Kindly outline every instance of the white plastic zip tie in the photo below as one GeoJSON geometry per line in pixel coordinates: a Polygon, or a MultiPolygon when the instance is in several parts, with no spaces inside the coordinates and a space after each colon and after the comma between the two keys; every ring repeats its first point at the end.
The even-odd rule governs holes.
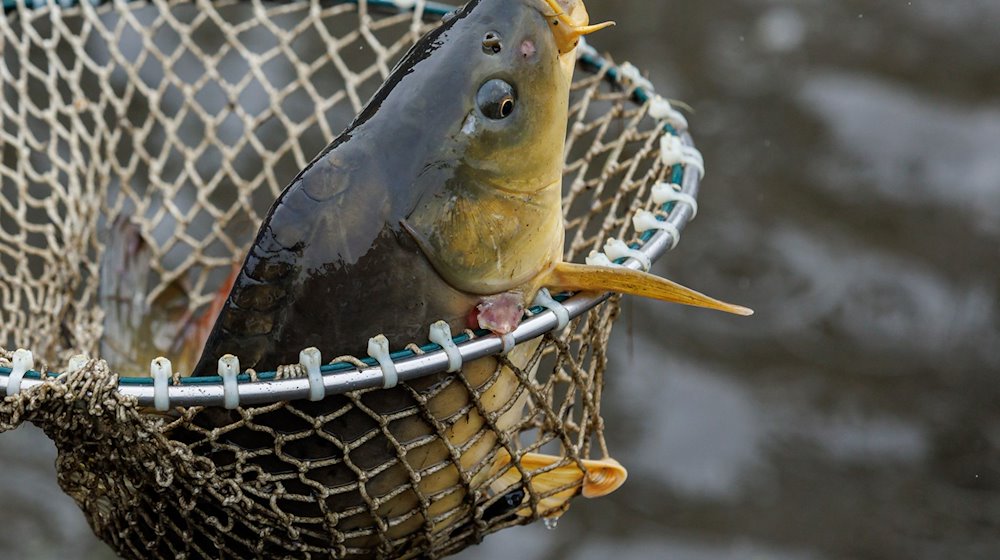
{"type": "Polygon", "coordinates": [[[389,341],[384,335],[380,334],[370,339],[368,346],[368,355],[379,363],[383,374],[383,388],[392,388],[398,384],[398,374],[394,363],[391,358],[389,348],[389,341]]]}
{"type": "Polygon", "coordinates": [[[591,251],[585,261],[586,264],[592,266],[599,266],[610,267],[621,266],[609,259],[605,253],[596,251],[591,251]]]}
{"type": "Polygon", "coordinates": [[[157,411],[164,412],[170,409],[168,386],[173,375],[171,361],[164,357],[158,357],[151,361],[150,368],[150,374],[153,380],[154,390],[154,407],[157,411]]]}
{"type": "Polygon", "coordinates": [[[577,53],[578,57],[589,56],[595,58],[599,56],[598,51],[587,42],[586,38],[581,36],[579,39],[579,42],[577,46],[577,53]]]}
{"type": "Polygon", "coordinates": [[[29,351],[25,349],[17,349],[13,354],[12,365],[12,369],[9,375],[6,391],[7,396],[13,396],[20,392],[21,383],[26,372],[34,368],[34,363],[33,354],[29,351]]]}
{"type": "Polygon", "coordinates": [[[300,363],[307,373],[309,385],[309,401],[321,401],[325,396],[325,391],[322,374],[320,370],[322,362],[322,356],[320,351],[315,347],[309,347],[300,352],[300,363]]]}
{"type": "Polygon", "coordinates": [[[505,356],[516,346],[516,342],[513,333],[508,333],[501,336],[501,339],[503,344],[502,349],[500,353],[501,356],[505,356]]]}
{"type": "Polygon", "coordinates": [[[684,145],[680,138],[671,134],[663,134],[660,145],[661,151],[660,155],[662,160],[665,165],[670,166],[681,164],[694,167],[699,171],[700,178],[704,179],[705,173],[704,161],[701,154],[696,148],[684,145]]]}
{"type": "Polygon", "coordinates": [[[642,88],[648,92],[652,92],[654,88],[651,82],[643,76],[640,70],[635,66],[629,62],[625,62],[619,66],[619,74],[621,81],[642,88]]]}
{"type": "Polygon", "coordinates": [[[675,202],[687,204],[691,207],[692,212],[691,221],[697,216],[698,210],[698,204],[696,199],[688,193],[681,192],[681,186],[676,184],[664,183],[657,183],[652,190],[652,198],[655,203],[661,205],[670,202],[675,202]]]}
{"type": "Polygon", "coordinates": [[[665,121],[675,128],[677,131],[682,132],[687,130],[689,125],[685,116],[673,107],[671,103],[665,98],[658,94],[651,97],[650,104],[649,113],[652,118],[658,121],[665,121]]]}
{"type": "Polygon", "coordinates": [[[633,249],[627,245],[624,241],[614,238],[609,238],[604,246],[604,250],[609,259],[614,261],[624,257],[628,258],[632,258],[638,261],[643,271],[648,271],[653,264],[649,256],[639,250],[633,249]]]}
{"type": "Polygon", "coordinates": [[[671,249],[675,247],[679,241],[680,237],[680,232],[678,228],[669,222],[659,220],[656,215],[651,212],[644,210],[639,210],[633,217],[633,224],[637,232],[643,232],[651,230],[660,230],[665,231],[670,235],[672,240],[671,249]]]}
{"type": "Polygon", "coordinates": [[[218,373],[223,381],[224,408],[229,409],[236,409],[239,405],[239,398],[237,377],[240,371],[239,358],[231,354],[227,354],[219,359],[218,366],[218,373]]]}
{"type": "Polygon", "coordinates": [[[561,331],[567,326],[570,320],[568,309],[561,303],[553,299],[547,288],[541,288],[536,295],[534,304],[553,311],[557,319],[557,324],[556,331],[561,331]]]}
{"type": "Polygon", "coordinates": [[[431,325],[428,339],[432,342],[441,346],[448,358],[448,367],[447,372],[452,373],[460,370],[463,362],[460,350],[454,342],[451,329],[448,323],[442,320],[431,325]]]}
{"type": "Polygon", "coordinates": [[[70,373],[78,371],[84,367],[89,360],[89,356],[86,354],[77,354],[72,356],[69,360],[67,367],[66,373],[70,373]]]}

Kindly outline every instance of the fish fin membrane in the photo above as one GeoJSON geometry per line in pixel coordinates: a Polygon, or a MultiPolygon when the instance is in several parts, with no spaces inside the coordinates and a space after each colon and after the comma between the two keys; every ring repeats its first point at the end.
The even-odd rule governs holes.
{"type": "Polygon", "coordinates": [[[595,498],[609,494],[619,488],[627,479],[627,471],[619,462],[611,458],[599,460],[582,459],[583,470],[575,460],[566,464],[567,457],[532,453],[525,454],[519,459],[520,469],[512,465],[509,453],[502,448],[494,463],[495,471],[503,470],[503,474],[490,486],[493,491],[501,495],[522,484],[522,470],[529,475],[532,492],[540,498],[533,513],[529,495],[524,496],[523,507],[516,512],[523,517],[535,515],[547,517],[558,517],[568,509],[570,499],[579,493],[588,498],[595,498]]]}
{"type": "Polygon", "coordinates": [[[721,301],[661,277],[625,267],[614,267],[576,264],[563,262],[556,265],[542,284],[553,291],[562,291],[615,292],[646,297],[663,301],[718,310],[742,316],[748,316],[754,314],[751,309],[721,301]]]}
{"type": "Polygon", "coordinates": [[[241,262],[234,262],[229,274],[220,286],[209,305],[199,315],[191,317],[180,338],[175,343],[174,352],[181,356],[180,362],[192,367],[197,363],[215,324],[222,311],[242,268],[241,262]]]}

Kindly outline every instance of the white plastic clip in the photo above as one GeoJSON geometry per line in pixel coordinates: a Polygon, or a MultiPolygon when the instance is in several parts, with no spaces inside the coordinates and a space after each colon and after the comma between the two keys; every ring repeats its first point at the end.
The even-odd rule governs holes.
{"type": "Polygon", "coordinates": [[[218,374],[222,377],[224,398],[223,406],[227,409],[236,409],[239,405],[239,398],[237,377],[240,370],[239,358],[231,354],[227,354],[219,359],[218,366],[218,374]]]}
{"type": "Polygon", "coordinates": [[[26,372],[34,368],[34,363],[33,354],[29,351],[25,349],[17,349],[13,354],[12,365],[12,369],[9,375],[6,391],[7,396],[13,396],[20,392],[21,383],[26,372]]]}
{"type": "Polygon", "coordinates": [[[638,261],[643,271],[648,271],[652,264],[650,257],[641,251],[630,247],[624,242],[618,239],[613,238],[609,238],[604,247],[605,253],[610,260],[617,260],[621,258],[632,258],[638,261]]]}
{"type": "Polygon", "coordinates": [[[315,347],[311,347],[305,349],[300,352],[300,363],[307,373],[310,391],[309,392],[309,401],[316,401],[322,400],[325,396],[325,390],[323,382],[323,377],[320,369],[322,362],[322,356],[320,351],[315,347]]]}
{"type": "Polygon", "coordinates": [[[500,354],[502,356],[506,355],[516,346],[516,342],[513,333],[506,333],[508,334],[501,335],[502,347],[500,354]]]}
{"type": "Polygon", "coordinates": [[[379,363],[383,373],[383,388],[391,388],[398,384],[398,374],[394,363],[391,358],[389,348],[389,341],[385,336],[380,334],[370,339],[368,346],[368,355],[379,363]]]}
{"type": "Polygon", "coordinates": [[[150,375],[153,379],[154,393],[154,408],[158,411],[163,412],[170,409],[168,386],[172,377],[172,365],[170,361],[164,357],[158,357],[151,361],[150,368],[150,375]]]}
{"type": "Polygon", "coordinates": [[[591,251],[587,258],[585,259],[585,263],[590,266],[616,267],[617,266],[621,266],[611,261],[605,253],[596,251],[591,251]]]}
{"type": "Polygon", "coordinates": [[[560,331],[568,325],[570,318],[568,309],[561,303],[553,299],[547,288],[542,288],[537,292],[534,304],[553,311],[557,319],[557,325],[556,330],[560,331]]]}
{"type": "Polygon", "coordinates": [[[664,134],[661,140],[660,147],[661,151],[660,155],[663,163],[668,166],[679,164],[693,167],[698,170],[701,178],[704,178],[705,174],[704,160],[700,152],[694,147],[684,145],[679,137],[669,134],[664,134]]]}
{"type": "Polygon", "coordinates": [[[579,42],[577,46],[577,53],[578,57],[590,56],[591,57],[597,57],[598,53],[596,49],[587,42],[586,37],[579,37],[579,42]]]}
{"type": "Polygon", "coordinates": [[[675,202],[687,204],[691,207],[692,213],[691,219],[693,220],[697,215],[698,211],[698,205],[697,201],[694,197],[687,193],[682,192],[680,185],[668,183],[657,183],[652,190],[652,198],[655,203],[661,205],[671,202],[675,202]]]}
{"type": "Polygon", "coordinates": [[[460,370],[462,366],[462,357],[458,348],[453,339],[451,329],[448,323],[444,321],[438,321],[431,325],[428,339],[432,342],[441,346],[448,358],[449,365],[446,371],[450,373],[455,372],[460,370]]]}
{"type": "Polygon", "coordinates": [[[619,66],[621,81],[641,88],[648,92],[652,92],[654,88],[651,82],[643,76],[640,70],[630,62],[625,62],[619,66]]]}
{"type": "Polygon", "coordinates": [[[674,108],[670,102],[665,98],[657,94],[653,96],[650,102],[649,113],[652,118],[658,121],[666,121],[678,131],[686,131],[688,128],[688,122],[685,116],[674,108]]]}
{"type": "Polygon", "coordinates": [[[633,224],[637,232],[643,232],[651,230],[659,230],[667,232],[671,237],[672,241],[671,248],[675,248],[680,238],[680,232],[678,228],[669,222],[659,220],[656,215],[651,212],[644,210],[639,210],[633,217],[633,224]]]}
{"type": "Polygon", "coordinates": [[[66,373],[71,373],[76,372],[82,369],[86,366],[89,360],[89,356],[86,354],[76,354],[70,358],[67,366],[66,373]]]}

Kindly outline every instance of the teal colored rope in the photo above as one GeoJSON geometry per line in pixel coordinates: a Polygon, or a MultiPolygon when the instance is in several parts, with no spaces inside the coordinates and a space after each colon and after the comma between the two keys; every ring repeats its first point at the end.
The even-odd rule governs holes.
{"type": "MultiPolygon", "coordinates": [[[[609,64],[607,60],[600,56],[584,55],[579,58],[579,63],[595,72],[599,72],[609,64]]],[[[652,93],[640,86],[633,89],[632,100],[641,105],[647,103],[652,97],[652,93]]],[[[671,171],[671,183],[682,184],[684,179],[684,167],[680,165],[674,165],[671,171]]],[[[619,86],[620,73],[617,67],[611,66],[606,70],[605,79],[619,86]]],[[[652,238],[658,232],[651,230],[643,233],[640,237],[641,243],[636,242],[628,246],[633,249],[638,249],[652,238]]],[[[661,210],[666,213],[671,212],[677,202],[667,202],[661,206],[661,210]]],[[[672,125],[668,124],[663,126],[663,131],[674,136],[678,135],[677,131],[672,125]]],[[[618,264],[623,264],[629,257],[623,257],[613,261],[618,264]]]]}

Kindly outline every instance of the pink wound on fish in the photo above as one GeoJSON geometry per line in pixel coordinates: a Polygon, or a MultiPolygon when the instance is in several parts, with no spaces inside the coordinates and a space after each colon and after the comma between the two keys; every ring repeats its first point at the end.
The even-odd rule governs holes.
{"type": "Polygon", "coordinates": [[[533,41],[529,40],[524,40],[521,45],[521,53],[524,58],[530,58],[538,51],[533,41]]]}
{"type": "Polygon", "coordinates": [[[513,332],[519,325],[524,315],[523,295],[519,292],[507,292],[484,298],[476,308],[476,318],[479,328],[485,329],[501,336],[513,332]]]}

